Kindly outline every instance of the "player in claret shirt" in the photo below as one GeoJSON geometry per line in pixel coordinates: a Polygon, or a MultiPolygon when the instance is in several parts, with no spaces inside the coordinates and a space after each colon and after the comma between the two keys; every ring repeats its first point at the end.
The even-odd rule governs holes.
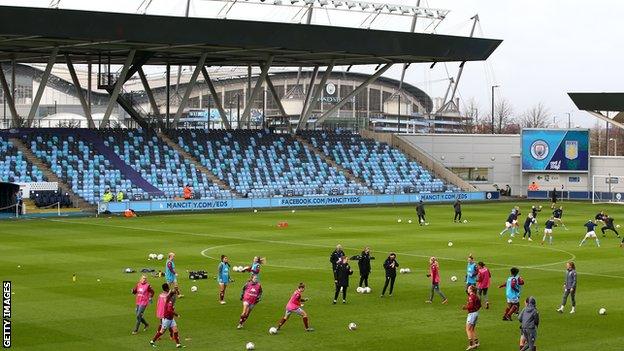
{"type": "Polygon", "coordinates": [[[436,257],[431,257],[429,262],[430,262],[429,272],[426,277],[430,277],[432,282],[430,296],[429,300],[425,301],[427,303],[432,303],[435,291],[443,299],[442,304],[448,303],[448,300],[439,287],[440,280],[440,276],[438,262],[436,257]]]}
{"type": "Polygon", "coordinates": [[[300,282],[298,288],[295,290],[286,306],[286,311],[284,317],[282,317],[278,323],[277,329],[279,330],[286,322],[289,318],[292,313],[296,313],[302,317],[305,329],[305,331],[309,332],[314,331],[314,328],[310,327],[307,313],[303,309],[303,302],[308,300],[301,295],[305,290],[305,284],[300,282]]]}
{"type": "Polygon", "coordinates": [[[144,318],[144,313],[147,307],[151,302],[154,295],[154,291],[151,286],[147,281],[147,277],[143,274],[136,286],[132,290],[132,294],[136,295],[136,307],[135,311],[136,315],[136,322],[135,327],[132,334],[137,334],[141,323],[144,324],[144,331],[148,329],[149,324],[147,322],[144,318]]]}
{"type": "Polygon", "coordinates": [[[262,296],[262,288],[258,281],[258,277],[254,274],[244,286],[241,293],[241,298],[243,306],[243,310],[240,317],[239,322],[237,329],[241,329],[243,325],[248,318],[251,312],[255,306],[260,300],[262,296]]]}
{"type": "Polygon", "coordinates": [[[587,231],[584,237],[581,242],[580,241],[579,247],[583,245],[588,238],[592,238],[595,239],[596,244],[599,248],[600,246],[600,242],[595,232],[595,228],[597,227],[596,221],[594,220],[590,220],[584,225],[587,229],[587,231]]]}
{"type": "MultiPolygon", "coordinates": [[[[180,342],[177,325],[175,318],[180,316],[175,310],[175,306],[176,298],[179,294],[179,291],[177,287],[174,288],[169,290],[168,294],[167,294],[164,307],[163,318],[161,323],[161,327],[157,331],[154,337],[149,343],[154,347],[156,347],[156,343],[169,328],[171,334],[173,334],[172,337],[176,344],[177,349],[183,347],[180,342]]],[[[163,285],[163,291],[165,288],[163,285]]]]}
{"type": "Polygon", "coordinates": [[[481,302],[479,298],[476,293],[476,288],[473,286],[469,286],[468,291],[468,295],[467,304],[462,307],[468,313],[466,323],[466,332],[469,344],[466,350],[470,350],[478,348],[480,345],[476,331],[476,325],[478,320],[479,312],[481,306],[481,302]]]}
{"type": "Polygon", "coordinates": [[[485,263],[480,261],[477,265],[477,293],[481,299],[485,302],[486,309],[489,309],[488,292],[490,286],[491,274],[489,270],[485,265],[485,263]]]}

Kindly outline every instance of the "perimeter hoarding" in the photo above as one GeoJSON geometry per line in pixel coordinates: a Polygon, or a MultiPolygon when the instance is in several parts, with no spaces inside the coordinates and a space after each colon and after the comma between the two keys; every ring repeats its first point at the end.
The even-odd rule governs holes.
{"type": "Polygon", "coordinates": [[[583,129],[565,130],[553,129],[523,129],[521,139],[522,147],[522,172],[589,172],[589,129],[583,129]]]}

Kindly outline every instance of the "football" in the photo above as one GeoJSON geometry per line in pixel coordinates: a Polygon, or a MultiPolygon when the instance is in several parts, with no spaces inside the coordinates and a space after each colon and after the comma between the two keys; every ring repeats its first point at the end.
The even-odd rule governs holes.
{"type": "Polygon", "coordinates": [[[412,222],[411,218],[409,221],[408,219],[408,223],[411,224],[412,222]]]}
{"type": "Polygon", "coordinates": [[[449,247],[452,247],[453,246],[453,242],[451,241],[449,241],[448,244],[449,247]]]}
{"type": "Polygon", "coordinates": [[[427,222],[424,223],[426,227],[427,226],[430,224],[427,222]]]}
{"type": "Polygon", "coordinates": [[[351,322],[350,324],[349,322],[348,329],[352,331],[357,329],[357,327],[356,323],[351,322]]]}
{"type": "Polygon", "coordinates": [[[364,293],[364,288],[360,287],[357,287],[356,290],[357,293],[364,293]]]}
{"type": "Polygon", "coordinates": [[[296,212],[293,208],[293,210],[291,210],[291,213],[295,213],[296,212]]]}
{"type": "Polygon", "coordinates": [[[403,221],[400,219],[398,219],[397,222],[400,223],[403,221]]]}
{"type": "Polygon", "coordinates": [[[464,219],[463,222],[464,223],[468,223],[468,220],[464,219]]]}
{"type": "Polygon", "coordinates": [[[269,330],[269,334],[273,335],[277,334],[278,330],[276,327],[270,327],[269,330]]]}
{"type": "Polygon", "coordinates": [[[398,271],[402,274],[406,273],[405,269],[403,268],[402,268],[398,271]]]}
{"type": "Polygon", "coordinates": [[[254,213],[257,213],[259,211],[256,209],[254,209],[254,213]]]}
{"type": "Polygon", "coordinates": [[[238,266],[233,266],[232,269],[234,272],[240,272],[240,270],[238,266]]]}
{"type": "Polygon", "coordinates": [[[246,347],[246,350],[254,350],[255,348],[255,344],[252,342],[248,342],[245,347],[246,347]]]}
{"type": "Polygon", "coordinates": [[[164,259],[164,255],[162,254],[158,254],[156,258],[159,260],[163,260],[164,259]]]}
{"type": "Polygon", "coordinates": [[[153,253],[151,253],[148,255],[148,259],[156,259],[157,257],[157,255],[153,253]]]}
{"type": "Polygon", "coordinates": [[[605,315],[606,313],[606,309],[604,308],[600,308],[598,312],[600,315],[605,315]]]}
{"type": "Polygon", "coordinates": [[[620,227],[619,223],[617,226],[616,224],[616,228],[620,228],[620,227]]]}
{"type": "Polygon", "coordinates": [[[197,286],[192,286],[191,289],[192,292],[196,292],[198,290],[197,286]]]}
{"type": "Polygon", "coordinates": [[[423,221],[421,218],[420,223],[424,223],[424,219],[423,221]]]}
{"type": "Polygon", "coordinates": [[[508,239],[507,241],[509,245],[510,244],[513,242],[512,239],[508,239]]]}
{"type": "Polygon", "coordinates": [[[371,293],[372,289],[369,287],[365,287],[364,289],[364,293],[368,294],[371,293]]]}
{"type": "Polygon", "coordinates": [[[456,282],[457,281],[457,277],[456,276],[452,276],[451,279],[452,282],[456,282]]]}

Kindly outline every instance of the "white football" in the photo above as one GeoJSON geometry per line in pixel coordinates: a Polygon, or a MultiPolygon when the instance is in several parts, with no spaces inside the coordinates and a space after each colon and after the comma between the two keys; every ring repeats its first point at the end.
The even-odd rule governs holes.
{"type": "Polygon", "coordinates": [[[508,239],[507,241],[509,245],[510,244],[513,242],[512,239],[508,239]]]}
{"type": "Polygon", "coordinates": [[[451,241],[449,241],[448,244],[449,247],[452,247],[453,246],[453,242],[451,241]]]}
{"type": "Polygon", "coordinates": [[[420,223],[424,223],[424,219],[423,221],[421,218],[420,223]]]}
{"type": "Polygon", "coordinates": [[[463,222],[464,223],[468,223],[468,220],[464,219],[463,222]]]}
{"type": "Polygon", "coordinates": [[[370,287],[366,287],[365,289],[364,287],[364,292],[367,294],[371,293],[372,289],[370,287]]]}
{"type": "Polygon", "coordinates": [[[296,212],[293,208],[293,210],[291,210],[291,213],[295,213],[296,212]]]}
{"type": "Polygon", "coordinates": [[[409,268],[405,268],[406,273],[411,273],[411,269],[409,268]]]}
{"type": "Polygon", "coordinates": [[[411,224],[412,222],[411,218],[409,221],[408,219],[408,223],[411,224]]]}
{"type": "Polygon", "coordinates": [[[400,223],[403,221],[400,219],[398,219],[397,222],[400,223]]]}
{"type": "Polygon", "coordinates": [[[606,309],[604,308],[600,308],[598,312],[600,315],[605,315],[606,313],[606,309]]]}
{"type": "Polygon", "coordinates": [[[357,327],[356,323],[351,322],[350,324],[349,322],[348,329],[352,331],[357,329],[357,327]]]}
{"type": "Polygon", "coordinates": [[[402,274],[406,273],[404,268],[402,268],[398,271],[402,274]]]}
{"type": "Polygon", "coordinates": [[[238,266],[233,266],[232,269],[234,272],[239,272],[240,271],[238,266]]]}
{"type": "Polygon", "coordinates": [[[357,293],[364,293],[364,288],[360,287],[357,287],[356,290],[357,293]]]}
{"type": "Polygon", "coordinates": [[[259,211],[256,209],[254,209],[254,213],[257,213],[259,211]]]}
{"type": "Polygon", "coordinates": [[[269,330],[269,334],[273,335],[277,334],[278,330],[276,327],[270,327],[269,330]]]}
{"type": "Polygon", "coordinates": [[[158,260],[163,260],[164,259],[164,255],[162,254],[158,254],[157,257],[158,260]]]}
{"type": "Polygon", "coordinates": [[[148,255],[148,259],[156,259],[157,255],[153,253],[151,253],[148,255]]]}
{"type": "Polygon", "coordinates": [[[617,226],[616,224],[616,228],[620,228],[620,227],[619,223],[617,226]]]}
{"type": "Polygon", "coordinates": [[[457,281],[457,277],[456,276],[452,276],[451,279],[452,282],[456,282],[457,281]]]}
{"type": "Polygon", "coordinates": [[[255,344],[252,342],[248,342],[245,347],[246,347],[246,350],[254,350],[255,348],[255,344]]]}
{"type": "Polygon", "coordinates": [[[192,286],[191,289],[192,292],[196,292],[198,290],[197,286],[192,286]]]}
{"type": "Polygon", "coordinates": [[[425,226],[428,226],[430,224],[427,222],[426,221],[425,226]]]}

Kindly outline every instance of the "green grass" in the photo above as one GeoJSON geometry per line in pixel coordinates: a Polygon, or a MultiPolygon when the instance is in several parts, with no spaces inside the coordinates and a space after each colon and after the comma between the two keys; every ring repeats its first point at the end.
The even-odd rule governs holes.
{"type": "MultiPolygon", "coordinates": [[[[242,330],[235,329],[240,311],[239,292],[246,275],[235,273],[224,307],[217,303],[217,287],[214,278],[196,282],[198,293],[190,293],[191,282],[181,274],[180,285],[187,296],[177,302],[181,337],[190,350],[242,350],[247,341],[255,342],[257,350],[412,350],[423,347],[430,350],[462,350],[466,344],[463,282],[466,256],[471,253],[488,264],[493,274],[493,286],[502,283],[512,265],[519,266],[526,281],[522,296],[535,295],[542,319],[538,344],[542,350],[620,350],[624,344],[624,308],[621,302],[624,284],[622,269],[624,251],[612,234],[603,240],[601,249],[590,242],[580,249],[577,244],[584,234],[583,222],[605,207],[617,220],[624,218],[624,207],[595,206],[587,203],[566,203],[565,218],[570,230],[556,228],[554,245],[541,247],[538,240],[531,243],[517,239],[510,245],[498,235],[512,203],[464,204],[464,215],[468,224],[452,224],[450,204],[427,207],[430,225],[425,227],[405,223],[416,215],[411,207],[347,208],[341,209],[223,213],[150,216],[135,219],[109,218],[9,221],[0,222],[0,276],[13,282],[13,346],[15,350],[149,350],[147,342],[154,332],[153,328],[136,336],[130,335],[134,320],[134,300],[130,291],[140,274],[122,274],[124,267],[162,269],[164,261],[147,261],[147,254],[176,251],[178,270],[195,269],[216,270],[217,261],[211,258],[227,253],[235,265],[248,264],[254,255],[267,256],[262,275],[264,297],[242,330]],[[332,305],[333,283],[328,256],[337,242],[344,246],[348,255],[357,254],[365,244],[373,249],[372,295],[355,294],[357,270],[352,279],[347,305],[332,305]],[[281,316],[288,298],[300,280],[307,283],[306,295],[312,299],[305,306],[316,332],[304,333],[300,318],[294,315],[277,336],[271,336],[266,332],[281,316]],[[575,259],[579,274],[577,315],[555,313],[561,297],[565,261],[575,259]],[[381,263],[389,251],[396,251],[401,266],[412,268],[412,274],[399,275],[393,298],[378,298],[383,281],[381,263]],[[423,304],[429,293],[429,282],[425,274],[431,254],[440,258],[443,290],[450,299],[449,305],[423,304]],[[348,322],[357,322],[359,329],[353,332],[346,331],[348,322]],[[276,223],[283,220],[290,222],[288,229],[277,229],[276,223]],[[607,307],[608,315],[599,317],[597,309],[607,307]],[[460,282],[450,282],[451,275],[459,276],[460,282]],[[72,273],[77,273],[77,282],[72,282],[72,273]]],[[[519,337],[518,324],[500,321],[505,304],[503,290],[492,287],[490,294],[492,308],[481,312],[478,327],[483,350],[515,350],[519,337]]],[[[162,340],[159,349],[174,349],[171,340],[162,340]]],[[[149,306],[147,319],[155,326],[154,307],[149,306]]],[[[152,277],[151,284],[157,289],[162,281],[152,277]]],[[[525,215],[530,204],[521,203],[525,215]]],[[[540,217],[542,223],[549,211],[543,211],[540,217]]]]}

